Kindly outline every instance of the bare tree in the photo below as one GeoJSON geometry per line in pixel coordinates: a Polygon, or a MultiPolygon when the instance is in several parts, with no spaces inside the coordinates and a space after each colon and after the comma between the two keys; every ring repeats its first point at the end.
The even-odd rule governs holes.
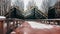
{"type": "Polygon", "coordinates": [[[10,7],[10,0],[1,0],[0,3],[0,12],[1,10],[0,15],[4,15],[9,11],[10,7]]]}

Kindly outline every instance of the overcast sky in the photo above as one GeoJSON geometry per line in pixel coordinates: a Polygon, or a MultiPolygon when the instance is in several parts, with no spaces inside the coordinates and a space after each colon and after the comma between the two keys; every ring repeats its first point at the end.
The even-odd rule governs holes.
{"type": "MultiPolygon", "coordinates": [[[[18,0],[18,1],[23,1],[24,2],[24,10],[27,10],[27,5],[30,5],[28,4],[29,2],[34,1],[39,10],[40,9],[42,11],[43,10],[45,11],[48,7],[47,4],[49,3],[49,6],[53,6],[57,2],[57,0],[18,0]],[[43,3],[45,4],[45,7],[43,6],[43,3]],[[46,9],[43,9],[43,8],[46,8],[46,9]],[[42,7],[44,7],[42,8],[42,7]]],[[[14,2],[16,2],[17,0],[11,0],[12,4],[11,5],[14,5],[15,3],[14,2]]]]}

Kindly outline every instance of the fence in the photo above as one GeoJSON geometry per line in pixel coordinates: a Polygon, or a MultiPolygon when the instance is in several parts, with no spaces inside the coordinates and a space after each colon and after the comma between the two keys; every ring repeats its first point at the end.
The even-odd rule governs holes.
{"type": "MultiPolygon", "coordinates": [[[[12,18],[14,19],[9,18],[11,19],[0,19],[0,32],[1,34],[5,34],[11,30],[11,29],[14,30],[18,27],[20,27],[21,24],[24,23],[25,20],[27,21],[28,19],[22,20],[23,19],[18,19],[12,18]]],[[[36,21],[42,23],[54,25],[60,25],[60,19],[32,19],[34,20],[30,19],[29,20],[36,21]]]]}
{"type": "Polygon", "coordinates": [[[25,20],[17,19],[0,19],[0,25],[1,23],[0,28],[0,34],[7,34],[5,33],[10,32],[8,31],[12,29],[13,30],[23,23],[24,21],[25,20]]]}

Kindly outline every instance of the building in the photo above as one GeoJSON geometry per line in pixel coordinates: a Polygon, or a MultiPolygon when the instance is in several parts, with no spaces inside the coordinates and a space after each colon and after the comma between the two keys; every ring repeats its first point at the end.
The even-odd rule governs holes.
{"type": "Polygon", "coordinates": [[[60,18],[60,1],[58,1],[55,5],[55,6],[56,18],[60,18]]]}

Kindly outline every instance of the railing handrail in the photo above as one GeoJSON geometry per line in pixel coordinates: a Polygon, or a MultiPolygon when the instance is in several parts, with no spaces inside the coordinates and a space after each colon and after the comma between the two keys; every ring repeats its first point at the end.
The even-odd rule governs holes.
{"type": "MultiPolygon", "coordinates": [[[[3,18],[1,19],[0,17],[0,20],[24,20],[22,19],[10,18],[6,19],[5,17],[5,19],[3,18]]],[[[27,20],[60,20],[60,19],[24,19],[27,20]]]]}
{"type": "Polygon", "coordinates": [[[60,20],[60,19],[39,19],[42,20],[60,20]]]}

